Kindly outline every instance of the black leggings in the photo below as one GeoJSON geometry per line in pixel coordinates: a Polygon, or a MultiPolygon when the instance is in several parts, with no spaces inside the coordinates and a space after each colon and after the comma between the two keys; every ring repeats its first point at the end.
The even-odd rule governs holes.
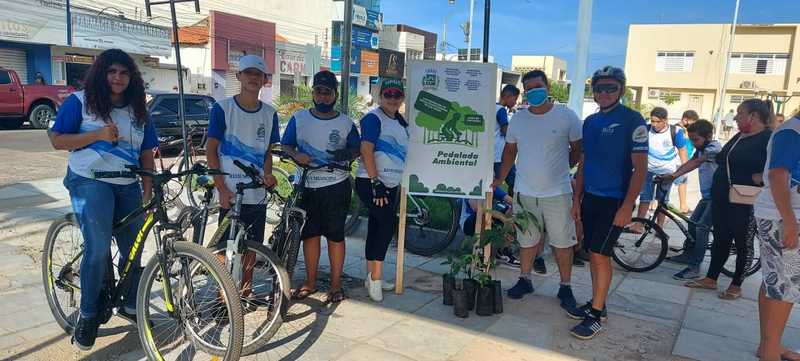
{"type": "Polygon", "coordinates": [[[731,246],[735,242],[737,254],[734,276],[732,282],[732,286],[742,286],[748,251],[751,246],[752,238],[749,233],[753,219],[753,207],[748,205],[732,204],[726,199],[713,199],[712,204],[713,241],[711,262],[706,277],[717,280],[730,254],[731,246]]]}
{"type": "Polygon", "coordinates": [[[382,207],[377,207],[373,201],[372,189],[370,180],[365,178],[356,178],[356,190],[361,202],[369,209],[368,231],[366,239],[365,252],[365,256],[368,261],[384,261],[386,253],[397,229],[398,222],[397,209],[398,187],[393,188],[389,188],[389,204],[382,207]]]}

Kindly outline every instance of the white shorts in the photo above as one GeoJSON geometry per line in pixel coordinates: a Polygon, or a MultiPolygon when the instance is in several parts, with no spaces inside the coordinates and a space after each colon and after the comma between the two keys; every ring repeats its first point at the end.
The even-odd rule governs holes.
{"type": "Polygon", "coordinates": [[[538,224],[530,224],[527,230],[517,229],[517,237],[520,247],[525,248],[535,247],[546,235],[548,243],[555,248],[569,248],[577,244],[575,225],[570,212],[573,202],[572,193],[549,197],[540,198],[528,196],[518,193],[514,198],[514,214],[517,215],[523,212],[528,212],[536,218],[538,224]]]}
{"type": "Polygon", "coordinates": [[[800,248],[790,249],[783,248],[783,230],[782,221],[757,218],[758,232],[760,244],[760,254],[762,265],[763,284],[768,298],[790,303],[800,304],[800,248]]]}

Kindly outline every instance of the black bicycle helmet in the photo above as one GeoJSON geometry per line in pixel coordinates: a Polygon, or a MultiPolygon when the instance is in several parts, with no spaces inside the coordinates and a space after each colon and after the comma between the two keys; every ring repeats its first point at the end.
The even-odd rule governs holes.
{"type": "Polygon", "coordinates": [[[621,83],[622,88],[624,88],[626,84],[626,78],[625,74],[623,70],[619,68],[611,66],[605,66],[594,73],[591,80],[591,85],[594,86],[596,82],[602,79],[613,79],[621,83]]]}

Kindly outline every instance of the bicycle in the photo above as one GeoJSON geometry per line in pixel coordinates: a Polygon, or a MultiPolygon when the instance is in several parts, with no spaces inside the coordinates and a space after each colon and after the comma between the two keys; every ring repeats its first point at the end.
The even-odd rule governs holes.
{"type": "MultiPolygon", "coordinates": [[[[145,214],[144,222],[135,239],[128,255],[111,253],[100,300],[100,323],[104,324],[111,318],[114,309],[122,307],[122,297],[133,285],[133,260],[142,255],[144,242],[151,230],[155,229],[154,235],[156,251],[142,271],[137,292],[137,313],[136,322],[140,340],[148,358],[152,360],[163,360],[168,355],[193,359],[199,351],[208,352],[210,357],[236,361],[241,353],[243,337],[242,305],[235,301],[236,287],[230,275],[208,250],[192,243],[183,241],[180,224],[169,220],[164,190],[166,183],[176,178],[209,173],[204,167],[196,166],[190,170],[173,174],[169,171],[158,173],[133,167],[121,172],[96,172],[96,178],[151,177],[153,184],[153,198],[116,223],[113,228],[116,233],[145,214]],[[115,272],[112,258],[126,256],[125,264],[115,272]],[[202,270],[190,278],[189,265],[202,270]]],[[[75,214],[69,214],[51,223],[46,237],[42,258],[42,276],[48,304],[59,326],[68,333],[72,332],[79,316],[80,292],[80,266],[84,250],[81,232],[75,214]]]]}
{"type": "MultiPolygon", "coordinates": [[[[691,247],[695,241],[694,235],[689,232],[686,225],[691,225],[698,229],[707,229],[709,236],[706,257],[710,257],[710,252],[713,242],[713,229],[697,223],[665,201],[666,192],[658,192],[658,206],[650,218],[642,218],[634,217],[631,223],[623,231],[614,248],[613,257],[616,263],[628,271],[637,272],[646,272],[656,268],[666,259],[668,251],[676,252],[682,252],[684,247],[669,247],[669,237],[657,221],[658,215],[663,215],[674,223],[688,241],[687,246],[691,247]],[[632,231],[633,225],[639,225],[635,228],[642,229],[642,233],[632,231]]],[[[747,277],[757,272],[761,266],[758,248],[754,243],[757,239],[755,229],[755,222],[750,223],[748,235],[748,253],[744,275],[747,277]]],[[[734,274],[737,254],[736,245],[732,245],[728,260],[722,270],[723,274],[731,278],[734,274]]],[[[664,191],[664,186],[658,178],[653,181],[664,191]]]]}
{"type": "MultiPolygon", "coordinates": [[[[250,233],[240,220],[244,190],[262,188],[263,184],[259,170],[253,165],[247,166],[235,159],[234,164],[244,172],[251,181],[247,183],[241,182],[236,184],[236,188],[234,205],[222,220],[207,246],[219,258],[224,257],[227,271],[231,274],[240,292],[240,301],[245,311],[244,337],[242,353],[246,355],[252,354],[268,343],[280,327],[283,321],[281,313],[275,311],[285,308],[289,298],[290,288],[290,279],[278,258],[269,248],[250,239],[250,233]],[[226,242],[226,248],[215,247],[221,242],[226,242]]],[[[201,208],[197,209],[189,207],[185,208],[179,217],[180,223],[186,225],[190,223],[193,229],[192,242],[202,246],[207,222],[214,192],[214,182],[207,177],[198,177],[197,182],[204,192],[201,208]]],[[[269,189],[270,196],[275,197],[278,193],[273,189],[269,189]]]]}
{"type": "MultiPolygon", "coordinates": [[[[406,226],[406,234],[405,246],[410,252],[421,256],[430,257],[446,249],[455,237],[459,227],[459,221],[461,210],[458,200],[451,198],[407,195],[406,226]]],[[[345,234],[350,235],[356,231],[361,221],[360,216],[367,216],[361,212],[367,210],[354,194],[349,215],[345,227],[345,234]]]]}

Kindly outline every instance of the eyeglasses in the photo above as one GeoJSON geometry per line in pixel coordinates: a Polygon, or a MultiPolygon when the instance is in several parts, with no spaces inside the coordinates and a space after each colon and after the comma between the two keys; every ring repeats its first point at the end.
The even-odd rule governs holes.
{"type": "Polygon", "coordinates": [[[404,93],[398,90],[387,90],[381,95],[384,97],[388,99],[400,99],[404,97],[404,93]]]}
{"type": "Polygon", "coordinates": [[[618,85],[610,84],[598,84],[592,87],[592,89],[594,93],[605,93],[609,94],[614,93],[620,90],[620,88],[618,85]]]}

